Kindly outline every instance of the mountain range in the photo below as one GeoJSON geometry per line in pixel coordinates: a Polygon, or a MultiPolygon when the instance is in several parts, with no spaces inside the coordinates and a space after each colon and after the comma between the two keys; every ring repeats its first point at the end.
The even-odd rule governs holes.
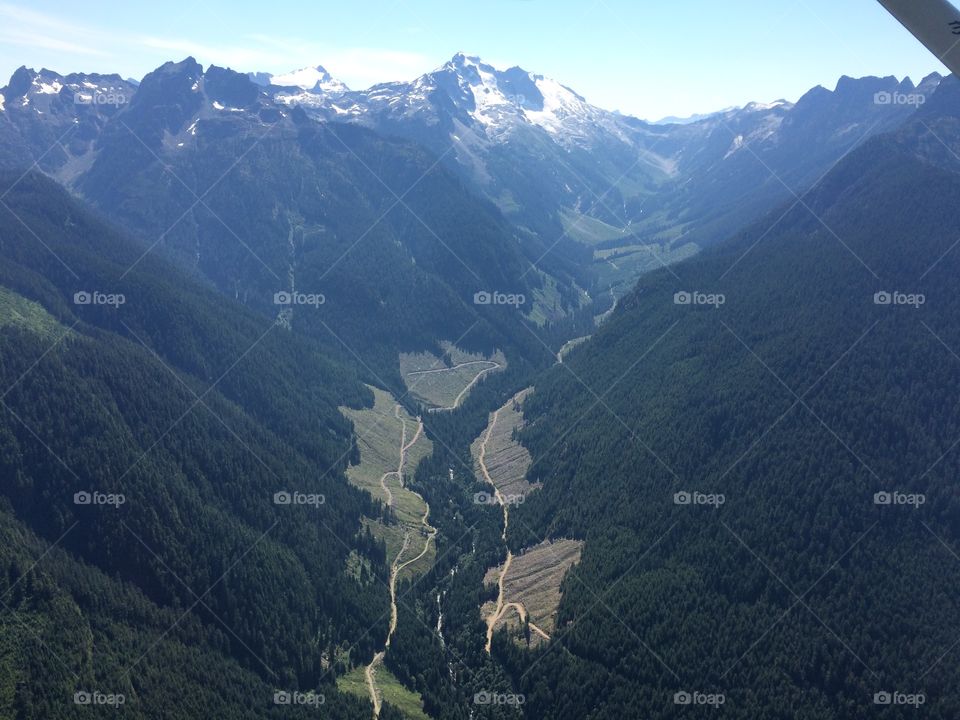
{"type": "Polygon", "coordinates": [[[947,720],[960,710],[953,652],[960,529],[955,485],[960,338],[955,287],[960,189],[960,85],[955,78],[841,78],[833,89],[815,87],[795,102],[753,103],[681,122],[652,123],[595,107],[574,90],[543,76],[461,54],[414,81],[351,90],[318,65],[280,75],[169,61],[141,79],[19,68],[0,92],[0,700],[0,717],[80,718],[94,698],[123,696],[125,717],[306,717],[403,719],[679,717],[708,710],[739,718],[915,717],[893,698],[922,696],[925,716],[947,720]],[[528,494],[509,506],[492,477],[513,472],[528,494]],[[560,572],[549,551],[572,545],[583,550],[560,572]],[[517,624],[488,623],[490,606],[517,610],[517,624]],[[423,547],[415,573],[400,562],[414,545],[423,547]]]}
{"type": "MultiPolygon", "coordinates": [[[[442,168],[457,175],[470,190],[486,199],[514,226],[515,242],[537,282],[560,283],[564,300],[536,312],[555,319],[578,306],[582,295],[599,277],[601,296],[610,286],[622,294],[642,272],[698,251],[799,193],[860,142],[902,123],[935,88],[941,78],[933,74],[919,84],[889,78],[840,79],[834,91],[816,87],[794,103],[752,104],[682,125],[657,125],[597,108],[563,84],[515,67],[502,72],[476,58],[459,53],[441,67],[411,82],[387,83],[352,92],[320,66],[274,77],[260,72],[246,76],[214,66],[205,71],[192,58],[149,74],[139,88],[116,77],[65,75],[21,68],[1,91],[9,136],[4,148],[18,148],[18,161],[41,156],[40,167],[92,196],[98,181],[122,189],[132,184],[122,170],[109,166],[102,181],[94,180],[114,145],[125,149],[139,140],[173,169],[196,154],[205,124],[216,134],[232,127],[255,137],[273,123],[292,128],[305,116],[321,120],[327,129],[352,124],[426,148],[442,168]],[[84,94],[95,86],[96,103],[83,105],[84,94]]],[[[127,219],[133,231],[163,232],[127,219]]]]}

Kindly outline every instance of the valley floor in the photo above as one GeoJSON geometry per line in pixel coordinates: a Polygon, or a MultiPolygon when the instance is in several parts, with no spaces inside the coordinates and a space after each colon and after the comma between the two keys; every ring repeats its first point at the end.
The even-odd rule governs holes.
{"type": "Polygon", "coordinates": [[[348,470],[348,477],[353,483],[369,492],[395,514],[396,521],[368,520],[375,536],[385,541],[390,562],[389,586],[390,600],[390,621],[383,647],[362,671],[363,683],[359,686],[356,679],[361,667],[339,680],[340,689],[357,694],[358,687],[363,687],[373,706],[373,718],[379,717],[384,700],[401,707],[418,710],[404,713],[413,718],[424,717],[421,700],[401,685],[382,664],[397,627],[397,583],[405,571],[411,578],[430,568],[435,554],[434,540],[437,530],[429,524],[430,507],[420,494],[406,486],[405,478],[431,450],[433,444],[425,437],[422,419],[412,418],[390,393],[372,387],[375,399],[374,408],[359,410],[343,409],[344,414],[353,421],[358,440],[361,462],[348,470]]]}

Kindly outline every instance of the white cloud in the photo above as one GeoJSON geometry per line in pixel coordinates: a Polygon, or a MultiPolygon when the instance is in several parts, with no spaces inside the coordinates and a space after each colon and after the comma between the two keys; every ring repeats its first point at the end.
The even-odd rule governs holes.
{"type": "Polygon", "coordinates": [[[19,31],[12,32],[4,27],[0,32],[0,43],[32,48],[40,48],[88,56],[108,57],[109,54],[97,48],[81,45],[64,40],[34,33],[19,31]]]}
{"type": "Polygon", "coordinates": [[[45,14],[0,2],[0,42],[23,47],[34,47],[89,56],[104,56],[110,55],[101,48],[96,34],[88,34],[80,27],[64,22],[45,14]],[[80,39],[86,41],[81,44],[80,39]]]}

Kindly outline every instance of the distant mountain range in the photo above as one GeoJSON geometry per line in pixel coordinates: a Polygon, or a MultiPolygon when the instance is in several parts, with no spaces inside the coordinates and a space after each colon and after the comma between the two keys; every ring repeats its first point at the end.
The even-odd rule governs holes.
{"type": "Polygon", "coordinates": [[[269,88],[276,102],[305,109],[311,116],[330,122],[354,122],[386,134],[408,138],[431,149],[499,207],[515,223],[558,241],[556,251],[576,257],[566,240],[589,246],[600,245],[601,255],[593,258],[606,283],[630,283],[640,272],[708,245],[803,188],[859,142],[898,125],[936,88],[941,76],[933,74],[916,86],[908,79],[842,77],[833,91],[816,87],[796,102],[754,103],[674,124],[650,123],[592,106],[579,94],[558,82],[516,67],[501,72],[479,58],[459,53],[441,67],[411,82],[386,83],[356,92],[269,88]]]}
{"type": "Polygon", "coordinates": [[[439,339],[457,340],[469,326],[475,329],[463,343],[487,350],[530,344],[534,340],[519,326],[524,315],[554,318],[576,309],[586,297],[569,279],[559,284],[541,273],[525,272],[545,250],[529,232],[523,240],[496,209],[470,192],[457,177],[410,141],[384,138],[364,128],[313,122],[299,108],[283,106],[245,75],[214,66],[205,70],[192,59],[166,65],[147,75],[136,89],[120,81],[20,72],[4,90],[7,139],[0,146],[41,158],[38,165],[75,190],[105,214],[137,235],[152,247],[214,283],[225,294],[260,310],[283,314],[288,322],[322,338],[335,354],[359,347],[382,377],[396,372],[396,353],[430,347],[439,339]],[[281,290],[325,295],[323,315],[303,308],[277,308],[273,296],[281,290]],[[476,292],[518,293],[531,301],[519,312],[474,304],[476,292]],[[116,102],[79,103],[80,92],[96,81],[98,92],[111,93],[116,102]]]}
{"type": "MultiPolygon", "coordinates": [[[[20,68],[0,92],[2,115],[12,121],[0,127],[0,146],[8,162],[24,163],[39,155],[39,167],[94,197],[99,177],[121,196],[136,186],[126,174],[133,166],[106,168],[106,159],[138,138],[173,166],[203,158],[208,139],[242,128],[251,135],[274,124],[303,129],[306,118],[320,121],[319,129],[351,124],[428,149],[444,168],[460,176],[470,190],[486,198],[512,226],[518,250],[539,280],[566,288],[562,303],[542,303],[536,314],[556,319],[577,308],[583,290],[597,296],[613,285],[620,294],[644,271],[695,253],[802,190],[861,141],[901,124],[935,89],[941,78],[933,74],[918,85],[893,78],[841,78],[834,91],[816,87],[795,103],[752,104],[681,123],[651,123],[595,107],[564,84],[516,67],[501,71],[478,58],[459,53],[441,67],[410,82],[385,83],[354,92],[319,65],[280,75],[239,73],[213,66],[205,70],[191,58],[149,74],[139,87],[116,76],[62,75],[20,68]]],[[[130,223],[133,230],[163,231],[130,223]]]]}
{"type": "Polygon", "coordinates": [[[673,116],[667,116],[652,122],[652,124],[659,125],[682,124],[688,124],[709,118],[715,115],[732,111],[738,109],[736,106],[731,106],[721,110],[707,113],[701,113],[683,117],[673,116]]]}

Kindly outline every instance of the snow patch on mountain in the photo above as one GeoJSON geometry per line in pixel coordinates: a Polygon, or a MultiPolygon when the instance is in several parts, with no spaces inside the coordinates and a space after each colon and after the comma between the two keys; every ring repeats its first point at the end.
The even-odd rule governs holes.
{"type": "Polygon", "coordinates": [[[772,110],[772,109],[779,108],[789,109],[793,107],[793,104],[785,100],[780,100],[770,103],[750,102],[743,109],[748,112],[756,112],[772,110]]]}
{"type": "Polygon", "coordinates": [[[727,159],[728,158],[739,150],[743,148],[744,144],[744,137],[742,134],[736,136],[733,141],[730,148],[725,155],[723,159],[727,159]]]}
{"type": "Polygon", "coordinates": [[[242,108],[230,107],[225,106],[218,101],[214,100],[212,103],[212,107],[217,110],[221,111],[234,112],[243,112],[242,108]]]}
{"type": "Polygon", "coordinates": [[[576,122],[587,118],[592,115],[592,108],[578,95],[568,88],[553,80],[538,76],[532,76],[536,86],[543,96],[543,110],[537,111],[528,109],[524,110],[526,118],[553,135],[561,134],[566,130],[571,130],[570,121],[576,122]]]}
{"type": "Polygon", "coordinates": [[[499,87],[497,77],[493,68],[480,63],[478,58],[465,58],[464,66],[470,68],[475,75],[471,82],[471,78],[464,78],[473,96],[475,108],[472,114],[473,118],[480,123],[489,127],[495,127],[502,118],[505,111],[509,112],[514,109],[515,103],[506,97],[499,87]]]}
{"type": "Polygon", "coordinates": [[[39,94],[58,94],[63,87],[62,83],[57,80],[53,80],[50,82],[44,82],[38,77],[34,82],[36,90],[39,94]]]}
{"type": "Polygon", "coordinates": [[[250,73],[251,79],[261,85],[269,84],[282,87],[297,87],[309,92],[331,94],[341,94],[350,90],[345,84],[330,75],[326,69],[319,65],[315,67],[306,67],[283,74],[277,75],[271,75],[263,73],[250,73]]]}

